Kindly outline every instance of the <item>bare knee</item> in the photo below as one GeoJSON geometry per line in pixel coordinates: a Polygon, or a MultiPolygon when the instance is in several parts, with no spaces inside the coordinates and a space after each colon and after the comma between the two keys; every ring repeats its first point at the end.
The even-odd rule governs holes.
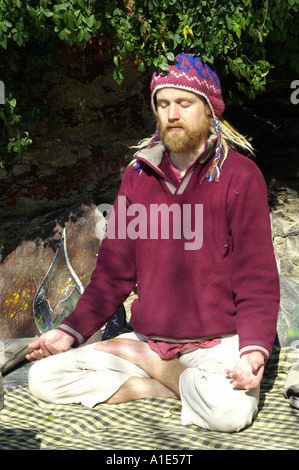
{"type": "Polygon", "coordinates": [[[131,377],[115,392],[116,393],[106,400],[106,403],[113,404],[117,404],[131,401],[142,398],[164,397],[168,397],[177,398],[176,394],[171,390],[156,380],[151,378],[135,377],[131,377]]]}

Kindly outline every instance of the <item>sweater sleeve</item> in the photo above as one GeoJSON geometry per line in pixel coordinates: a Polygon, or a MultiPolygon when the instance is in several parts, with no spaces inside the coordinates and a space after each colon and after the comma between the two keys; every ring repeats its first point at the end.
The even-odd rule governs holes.
{"type": "Polygon", "coordinates": [[[249,161],[248,167],[238,178],[231,193],[227,211],[232,244],[232,284],[236,307],[237,332],[239,336],[240,355],[259,350],[267,360],[271,353],[276,331],[278,310],[280,297],[279,280],[272,241],[270,219],[267,195],[267,187],[261,172],[253,162],[249,161]]]}
{"type": "Polygon", "coordinates": [[[100,247],[96,266],[92,274],[91,279],[82,296],[79,300],[75,309],[72,313],[61,322],[59,329],[71,335],[75,340],[75,345],[77,346],[83,343],[108,321],[112,317],[128,296],[133,289],[136,283],[135,248],[134,240],[130,240],[129,237],[123,236],[125,227],[128,200],[127,195],[128,179],[125,174],[109,220],[106,234],[100,247]]]}

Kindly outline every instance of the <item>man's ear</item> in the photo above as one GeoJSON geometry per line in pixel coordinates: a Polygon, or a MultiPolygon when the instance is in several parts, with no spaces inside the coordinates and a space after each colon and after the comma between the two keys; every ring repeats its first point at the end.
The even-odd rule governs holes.
{"type": "Polygon", "coordinates": [[[212,114],[211,110],[207,102],[205,100],[205,110],[206,116],[211,116],[212,114]]]}

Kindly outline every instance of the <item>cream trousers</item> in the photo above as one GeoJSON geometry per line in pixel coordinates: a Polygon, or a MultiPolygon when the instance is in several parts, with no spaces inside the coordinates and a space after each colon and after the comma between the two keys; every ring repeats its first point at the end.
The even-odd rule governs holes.
{"type": "MultiPolygon", "coordinates": [[[[225,373],[225,369],[232,369],[235,365],[239,358],[238,335],[223,337],[220,344],[208,349],[202,348],[188,351],[180,356],[180,361],[187,367],[181,375],[180,380],[180,395],[182,407],[181,416],[182,425],[194,424],[201,427],[217,431],[230,432],[239,431],[251,423],[254,415],[257,411],[259,398],[259,389],[250,392],[235,388],[225,373]]],[[[61,404],[80,403],[88,408],[107,400],[131,377],[142,377],[149,378],[148,374],[137,366],[124,359],[94,349],[94,344],[91,344],[40,360],[33,364],[29,371],[29,390],[37,398],[47,402],[61,404]]],[[[120,336],[144,341],[148,339],[139,333],[131,332],[120,336]]]]}

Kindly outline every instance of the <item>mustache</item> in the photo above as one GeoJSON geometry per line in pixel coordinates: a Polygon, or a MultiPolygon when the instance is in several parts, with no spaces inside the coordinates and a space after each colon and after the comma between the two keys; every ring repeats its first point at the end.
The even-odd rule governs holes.
{"type": "Polygon", "coordinates": [[[184,124],[178,121],[176,121],[172,123],[167,123],[167,124],[163,126],[162,131],[163,132],[167,132],[168,129],[170,129],[174,127],[180,127],[185,130],[186,130],[186,128],[184,124]]]}

